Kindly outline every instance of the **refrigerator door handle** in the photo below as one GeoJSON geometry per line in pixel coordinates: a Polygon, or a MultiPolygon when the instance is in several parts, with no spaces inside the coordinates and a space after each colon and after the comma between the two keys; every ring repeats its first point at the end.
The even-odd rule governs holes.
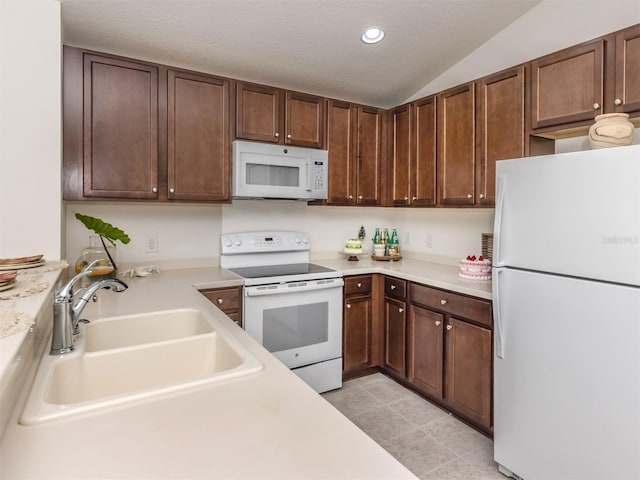
{"type": "Polygon", "coordinates": [[[505,351],[505,340],[504,327],[502,319],[501,311],[500,290],[499,285],[500,277],[504,272],[504,268],[494,268],[492,275],[492,287],[493,305],[494,327],[494,336],[495,342],[494,351],[497,358],[503,359],[505,351]]]}
{"type": "Polygon", "coordinates": [[[494,227],[493,250],[493,266],[503,266],[502,260],[500,256],[500,247],[501,235],[502,219],[506,186],[506,175],[498,175],[496,181],[496,193],[495,210],[494,227]]]}

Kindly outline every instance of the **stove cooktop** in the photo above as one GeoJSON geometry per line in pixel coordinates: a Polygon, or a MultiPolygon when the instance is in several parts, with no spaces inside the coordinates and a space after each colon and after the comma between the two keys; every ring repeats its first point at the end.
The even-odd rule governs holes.
{"type": "Polygon", "coordinates": [[[254,284],[293,281],[310,280],[340,277],[341,273],[333,269],[310,263],[295,263],[293,264],[285,264],[262,266],[249,267],[229,268],[228,270],[238,275],[243,278],[247,279],[246,284],[254,284]]]}

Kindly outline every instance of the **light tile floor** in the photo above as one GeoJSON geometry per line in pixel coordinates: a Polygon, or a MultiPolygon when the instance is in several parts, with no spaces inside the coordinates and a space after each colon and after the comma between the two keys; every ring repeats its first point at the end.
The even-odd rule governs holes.
{"type": "Polygon", "coordinates": [[[507,478],[498,472],[496,464],[493,460],[493,441],[383,374],[378,373],[345,382],[342,389],[326,393],[322,396],[422,480],[503,480],[507,478]]]}

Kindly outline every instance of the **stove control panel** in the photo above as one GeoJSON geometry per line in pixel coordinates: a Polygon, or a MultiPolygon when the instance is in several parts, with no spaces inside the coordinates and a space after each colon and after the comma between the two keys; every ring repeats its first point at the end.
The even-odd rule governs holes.
{"type": "Polygon", "coordinates": [[[221,236],[221,255],[236,254],[275,252],[306,251],[310,250],[308,235],[302,232],[282,231],[260,231],[256,232],[245,232],[226,234],[221,236]]]}

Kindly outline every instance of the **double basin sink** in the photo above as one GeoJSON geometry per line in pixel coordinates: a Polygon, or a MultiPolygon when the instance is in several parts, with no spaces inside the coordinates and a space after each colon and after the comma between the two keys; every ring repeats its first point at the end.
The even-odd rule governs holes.
{"type": "Polygon", "coordinates": [[[157,312],[97,319],[82,326],[73,352],[61,356],[45,354],[40,364],[20,422],[25,425],[31,425],[158,396],[202,385],[207,385],[259,372],[264,366],[224,329],[218,329],[199,309],[176,309],[157,312]]]}

